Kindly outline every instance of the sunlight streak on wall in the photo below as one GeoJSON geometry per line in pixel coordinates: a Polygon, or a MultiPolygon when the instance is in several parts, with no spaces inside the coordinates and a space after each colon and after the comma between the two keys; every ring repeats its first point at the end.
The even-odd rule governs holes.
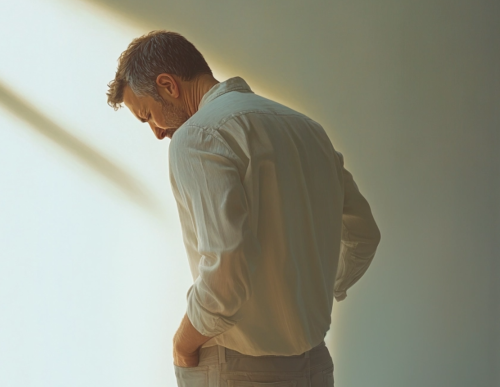
{"type": "Polygon", "coordinates": [[[118,56],[134,38],[148,31],[92,6],[49,0],[22,0],[0,6],[0,33],[10,38],[0,40],[0,152],[2,159],[0,166],[0,302],[2,313],[0,322],[0,385],[9,387],[100,386],[173,385],[172,338],[185,312],[185,293],[192,282],[180,231],[177,210],[168,179],[168,140],[158,141],[148,127],[139,123],[126,108],[115,112],[106,102],[107,83],[114,77],[118,56]]]}

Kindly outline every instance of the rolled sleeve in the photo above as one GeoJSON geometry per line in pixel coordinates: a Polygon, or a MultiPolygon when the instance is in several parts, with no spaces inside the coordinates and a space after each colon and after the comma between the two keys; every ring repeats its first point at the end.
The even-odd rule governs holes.
{"type": "Polygon", "coordinates": [[[183,209],[186,216],[181,218],[184,241],[193,250],[194,245],[200,258],[198,268],[198,276],[187,292],[187,314],[194,327],[203,335],[213,337],[226,331],[236,324],[242,317],[240,311],[243,304],[251,297],[252,291],[250,276],[253,258],[259,251],[257,240],[252,233],[249,223],[249,210],[246,195],[235,160],[235,155],[219,137],[201,128],[189,127],[174,135],[169,149],[170,179],[178,207],[183,209]],[[193,243],[187,234],[190,231],[197,240],[193,243]]]}

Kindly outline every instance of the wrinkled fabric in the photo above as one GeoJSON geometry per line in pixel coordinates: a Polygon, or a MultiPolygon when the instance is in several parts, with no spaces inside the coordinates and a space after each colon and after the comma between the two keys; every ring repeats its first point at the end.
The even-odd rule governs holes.
{"type": "Polygon", "coordinates": [[[199,364],[195,367],[182,367],[174,365],[174,369],[178,387],[324,387],[334,387],[334,365],[330,353],[324,341],[317,346],[301,355],[293,356],[263,356],[257,357],[244,354],[218,346],[212,346],[199,349],[199,364]]]}
{"type": "Polygon", "coordinates": [[[187,314],[194,327],[204,336],[215,336],[202,346],[220,345],[251,356],[274,355],[297,355],[309,350],[322,341],[330,327],[333,300],[342,301],[347,297],[346,291],[358,281],[371,264],[380,240],[380,233],[367,202],[360,192],[350,172],[345,169],[343,155],[335,149],[321,125],[303,114],[254,93],[241,77],[234,77],[213,86],[203,97],[196,112],[174,133],[169,146],[169,170],[171,186],[177,203],[184,242],[194,283],[187,292],[187,314]]]}

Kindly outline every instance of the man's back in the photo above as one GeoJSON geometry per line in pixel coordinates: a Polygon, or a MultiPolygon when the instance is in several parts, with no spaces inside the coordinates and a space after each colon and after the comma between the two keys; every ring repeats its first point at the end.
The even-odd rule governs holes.
{"type": "Polygon", "coordinates": [[[334,294],[339,301],[346,297],[345,291],[363,275],[373,258],[380,234],[367,203],[359,192],[350,174],[343,167],[343,156],[335,150],[323,128],[305,115],[253,93],[243,79],[236,77],[214,86],[201,100],[198,112],[182,125],[173,136],[169,150],[171,184],[178,204],[184,239],[194,282],[188,293],[188,315],[195,328],[207,337],[217,335],[202,347],[218,344],[248,355],[299,355],[322,341],[329,327],[334,294]]]}

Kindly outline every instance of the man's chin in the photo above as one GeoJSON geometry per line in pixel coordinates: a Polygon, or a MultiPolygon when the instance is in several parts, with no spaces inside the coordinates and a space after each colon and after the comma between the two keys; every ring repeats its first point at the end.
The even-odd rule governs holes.
{"type": "Polygon", "coordinates": [[[159,136],[157,137],[161,140],[162,140],[166,137],[168,137],[170,139],[172,138],[173,134],[176,130],[177,129],[171,128],[167,129],[163,129],[159,136]]]}

